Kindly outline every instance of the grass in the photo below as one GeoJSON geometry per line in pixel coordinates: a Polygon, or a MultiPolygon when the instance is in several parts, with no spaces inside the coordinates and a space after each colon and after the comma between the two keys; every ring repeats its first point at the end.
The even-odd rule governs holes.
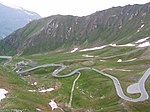
{"type": "MultiPolygon", "coordinates": [[[[1,107],[0,111],[8,111],[12,109],[18,109],[23,110],[26,112],[33,112],[36,108],[40,108],[44,112],[50,111],[50,107],[48,105],[51,99],[55,99],[58,105],[62,108],[67,112],[85,111],[90,110],[96,112],[100,111],[105,112],[111,111],[112,112],[122,112],[131,111],[138,112],[142,111],[144,112],[148,112],[150,105],[149,100],[142,102],[134,103],[125,101],[117,96],[115,88],[112,80],[102,75],[90,70],[85,70],[81,71],[81,76],[78,80],[75,87],[72,104],[72,108],[67,108],[67,103],[69,102],[69,98],[73,81],[74,81],[78,74],[65,78],[54,78],[50,73],[59,67],[51,67],[41,68],[20,76],[16,74],[16,73],[12,71],[12,66],[16,63],[23,60],[27,61],[31,60],[35,62],[39,65],[50,63],[62,63],[70,66],[63,71],[58,75],[63,75],[72,71],[77,68],[86,66],[96,68],[102,70],[106,68],[119,69],[130,69],[134,71],[129,72],[113,70],[106,70],[105,72],[109,74],[118,78],[120,82],[124,92],[127,96],[135,98],[139,97],[139,94],[131,95],[127,93],[126,88],[130,85],[137,82],[141,77],[144,72],[149,66],[150,60],[145,58],[145,60],[140,58],[146,50],[136,50],[132,47],[120,48],[108,47],[101,50],[94,51],[80,52],[71,53],[61,52],[53,52],[45,54],[37,55],[26,56],[22,56],[14,58],[12,62],[6,68],[0,67],[0,87],[4,88],[9,91],[8,98],[1,101],[1,107]],[[28,90],[41,89],[43,88],[46,89],[51,88],[55,88],[55,90],[51,92],[43,93],[43,94],[36,92],[28,92],[28,90]],[[131,53],[124,55],[108,59],[104,62],[99,61],[101,57],[106,56],[122,54],[128,53],[129,52],[131,53]],[[118,63],[117,60],[121,58],[122,60],[136,58],[138,59],[131,62],[118,63]],[[99,58],[86,58],[81,56],[84,54],[95,55],[99,58]],[[37,85],[30,85],[35,82],[37,82],[37,85]]],[[[146,84],[146,88],[150,95],[150,87],[148,86],[150,82],[148,78],[146,84]]],[[[30,68],[32,66],[28,66],[23,68],[24,69],[30,68]]]]}

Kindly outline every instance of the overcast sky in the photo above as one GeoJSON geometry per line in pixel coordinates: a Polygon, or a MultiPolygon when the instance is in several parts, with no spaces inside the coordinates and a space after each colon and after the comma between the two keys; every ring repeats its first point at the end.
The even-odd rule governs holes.
{"type": "Polygon", "coordinates": [[[122,6],[130,4],[142,4],[150,2],[149,0],[0,0],[0,3],[10,4],[14,5],[19,6],[25,9],[36,12],[42,16],[42,17],[46,17],[47,16],[59,14],[66,15],[72,15],[83,16],[88,15],[97,11],[103,10],[109,8],[116,6],[122,6]]]}

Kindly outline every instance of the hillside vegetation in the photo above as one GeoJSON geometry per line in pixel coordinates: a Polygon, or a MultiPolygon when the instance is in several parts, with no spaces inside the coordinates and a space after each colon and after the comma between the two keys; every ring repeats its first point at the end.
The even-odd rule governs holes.
{"type": "MultiPolygon", "coordinates": [[[[72,76],[64,78],[55,78],[50,74],[59,67],[51,67],[41,68],[21,75],[17,75],[16,71],[21,68],[24,70],[36,66],[44,64],[55,63],[62,63],[68,67],[58,75],[63,75],[69,73],[74,70],[81,67],[89,67],[96,68],[105,72],[113,76],[117,77],[120,82],[124,92],[128,96],[134,98],[138,98],[141,94],[131,94],[127,93],[127,87],[133,83],[137,83],[145,71],[149,68],[150,64],[150,52],[147,53],[149,47],[137,49],[133,47],[120,47],[122,48],[114,47],[108,47],[100,50],[70,53],[64,52],[54,52],[42,54],[35,55],[14,57],[14,58],[7,66],[7,68],[0,67],[0,87],[4,88],[8,91],[7,98],[2,100],[1,105],[0,111],[5,112],[9,112],[15,109],[29,112],[34,111],[38,108],[43,112],[47,112],[51,111],[51,107],[47,104],[53,99],[54,99],[58,106],[66,112],[88,112],[86,111],[95,112],[109,112],[107,111],[116,112],[116,111],[121,112],[131,111],[138,112],[149,112],[150,103],[149,99],[145,101],[135,103],[123,100],[117,94],[112,80],[96,72],[90,70],[86,70],[80,71],[81,75],[76,84],[73,94],[72,106],[68,108],[69,99],[73,81],[77,78],[77,73],[72,76]],[[22,66],[15,68],[15,64],[22,61],[29,62],[36,62],[36,65],[30,65],[22,66]],[[37,90],[46,89],[49,88],[54,88],[54,91],[43,93],[39,93],[37,90]],[[128,62],[116,62],[120,59],[124,60],[123,61],[127,60],[136,59],[128,62]],[[87,57],[87,58],[82,55],[91,55],[96,57],[87,57]],[[31,92],[28,90],[36,90],[36,92],[31,92]],[[143,56],[147,56],[148,57],[143,59],[143,56]],[[36,82],[36,85],[32,85],[36,82]]],[[[148,86],[150,82],[148,77],[148,79],[146,82],[146,89],[150,96],[150,87],[148,86]]],[[[60,112],[60,109],[55,109],[54,112],[60,112]]]]}
{"type": "MultiPolygon", "coordinates": [[[[131,99],[139,98],[143,91],[142,89],[139,93],[130,94],[126,89],[133,84],[138,84],[138,87],[133,89],[138,89],[140,85],[138,81],[150,67],[150,3],[142,5],[130,5],[123,7],[115,7],[92,14],[84,17],[56,15],[33,21],[22,28],[16,31],[4,39],[0,41],[0,88],[4,89],[8,91],[5,98],[0,101],[0,112],[149,112],[150,108],[150,98],[136,102],[132,102],[132,100],[128,100],[119,96],[113,79],[93,70],[96,69],[104,72],[117,79],[121,84],[117,84],[122,90],[125,95],[131,99]],[[94,69],[80,70],[71,76],[62,78],[54,77],[53,73],[59,71],[61,67],[59,66],[41,66],[47,64],[60,64],[66,66],[66,68],[56,75],[63,76],[79,68],[89,67],[94,69]],[[58,107],[53,110],[49,103],[54,100],[58,107]],[[36,69],[20,74],[18,72],[36,67],[36,69]],[[50,91],[44,91],[48,89],[50,91]]],[[[141,82],[144,83],[147,94],[150,95],[150,81],[149,75],[147,79],[148,80],[141,82]]]]}
{"type": "Polygon", "coordinates": [[[60,49],[65,50],[71,47],[77,46],[83,48],[94,46],[99,46],[112,43],[119,44],[123,44],[135,41],[136,40],[150,36],[150,3],[142,5],[128,5],[124,7],[114,7],[106,10],[100,11],[90,15],[82,17],[73,16],[67,15],[69,16],[56,15],[34,21],[30,23],[24,27],[16,31],[5,39],[0,42],[0,50],[1,48],[0,54],[14,55],[15,54],[25,54],[23,55],[47,52],[60,49]]]}

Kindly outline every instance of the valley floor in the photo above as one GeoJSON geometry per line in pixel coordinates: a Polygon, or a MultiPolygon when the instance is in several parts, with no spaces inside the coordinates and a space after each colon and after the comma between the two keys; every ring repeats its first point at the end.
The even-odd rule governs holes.
{"type": "MultiPolygon", "coordinates": [[[[133,111],[136,112],[149,112],[150,106],[150,100],[147,98],[150,94],[150,88],[148,85],[150,84],[149,77],[149,71],[145,73],[145,72],[150,66],[150,55],[148,51],[150,49],[149,47],[143,48],[134,48],[133,46],[117,47],[110,46],[105,48],[96,50],[88,51],[83,51],[70,53],[66,52],[52,53],[48,53],[40,55],[23,56],[15,57],[8,62],[6,66],[0,66],[0,88],[4,88],[9,93],[5,94],[6,98],[1,100],[0,105],[1,108],[0,111],[6,112],[14,109],[21,110],[26,112],[37,111],[45,112],[54,111],[59,112],[63,111],[68,112],[79,112],[77,111],[86,112],[86,111],[93,112],[107,112],[111,110],[111,112],[127,112],[133,111]],[[131,85],[136,83],[139,83],[141,85],[145,84],[145,86],[139,87],[141,91],[130,95],[127,90],[131,85]],[[118,87],[122,87],[122,93],[129,99],[123,98],[118,96],[120,90],[116,91],[118,83],[118,87]],[[54,63],[57,65],[61,64],[63,69],[57,66],[51,66],[37,67],[39,66],[48,64],[50,63],[54,63]],[[99,73],[101,74],[106,73],[111,77],[115,77],[113,81],[109,78],[102,75],[99,75],[98,70],[104,71],[99,73]],[[39,69],[34,69],[25,72],[21,75],[17,75],[16,71],[18,72],[29,69],[35,67],[39,69]],[[147,94],[144,100],[139,100],[135,102],[131,102],[140,97],[142,99],[143,94],[147,94]],[[80,70],[77,68],[85,68],[85,66],[93,70],[80,70]],[[63,78],[56,78],[58,72],[60,77],[66,76],[67,73],[69,77],[63,78]],[[141,82],[139,82],[144,73],[146,78],[141,82]],[[94,57],[85,57],[82,55],[90,55],[94,57]],[[53,102],[54,107],[50,106],[50,102],[53,102]],[[145,91],[144,88],[146,88],[146,93],[139,93],[145,91]],[[76,72],[80,71],[81,75],[76,72]],[[115,85],[115,80],[117,81],[115,85]],[[71,73],[75,75],[71,75],[71,73]]],[[[5,60],[1,60],[4,65],[7,61],[5,60]]],[[[134,91],[129,91],[131,93],[134,91]]]]}

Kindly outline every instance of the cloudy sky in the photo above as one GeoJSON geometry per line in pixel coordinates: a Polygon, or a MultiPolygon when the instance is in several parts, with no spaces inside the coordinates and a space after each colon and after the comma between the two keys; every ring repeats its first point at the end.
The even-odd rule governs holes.
{"type": "Polygon", "coordinates": [[[142,4],[150,2],[149,0],[0,0],[0,3],[4,3],[10,5],[10,4],[12,5],[19,6],[25,9],[36,12],[42,16],[44,17],[52,15],[60,14],[65,15],[72,15],[83,16],[88,15],[97,11],[103,10],[109,8],[116,6],[122,6],[130,4],[142,4]]]}

